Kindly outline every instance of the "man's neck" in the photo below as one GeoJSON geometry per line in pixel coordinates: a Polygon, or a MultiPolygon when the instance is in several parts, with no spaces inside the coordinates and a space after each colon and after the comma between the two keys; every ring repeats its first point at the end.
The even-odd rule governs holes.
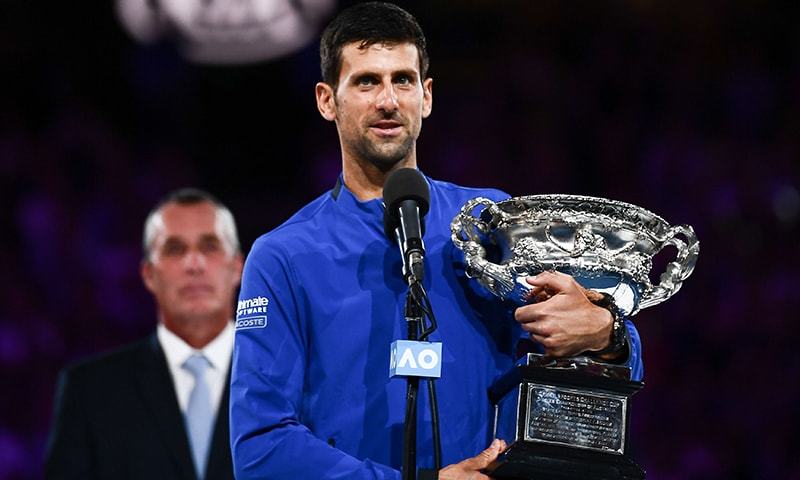
{"type": "Polygon", "coordinates": [[[384,172],[368,161],[361,161],[354,159],[343,158],[343,180],[348,189],[361,201],[366,201],[382,197],[384,184],[387,177],[391,172],[401,168],[416,168],[416,159],[414,155],[410,155],[409,157],[392,166],[390,170],[384,172]]]}

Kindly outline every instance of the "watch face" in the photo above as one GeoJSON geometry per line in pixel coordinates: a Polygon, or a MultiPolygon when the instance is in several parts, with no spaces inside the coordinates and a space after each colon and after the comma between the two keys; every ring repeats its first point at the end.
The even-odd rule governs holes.
{"type": "Polygon", "coordinates": [[[117,0],[117,10],[124,27],[138,40],[148,43],[164,38],[175,38],[180,49],[188,59],[199,63],[218,64],[240,64],[267,60],[291,53],[302,48],[316,36],[320,20],[326,17],[334,8],[336,0],[156,0],[149,2],[138,0],[117,0]]]}

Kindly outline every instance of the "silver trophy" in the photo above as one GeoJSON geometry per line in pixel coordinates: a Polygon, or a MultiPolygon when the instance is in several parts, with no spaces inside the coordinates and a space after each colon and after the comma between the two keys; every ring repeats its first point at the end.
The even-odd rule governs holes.
{"type": "Polygon", "coordinates": [[[534,195],[509,199],[498,203],[481,197],[468,201],[451,223],[452,241],[464,252],[468,274],[497,296],[520,304],[526,303],[530,287],[524,278],[548,270],[557,270],[570,274],[586,287],[611,294],[620,310],[629,317],[642,309],[661,303],[679,290],[683,282],[693,271],[699,251],[699,243],[692,228],[687,225],[671,226],[662,218],[647,210],[631,204],[594,197],[571,195],[534,195]],[[677,248],[677,256],[666,268],[655,286],[650,280],[653,257],[669,244],[677,248]],[[487,258],[487,247],[495,249],[499,255],[496,263],[487,258]]]}
{"type": "MultiPolygon", "coordinates": [[[[672,226],[652,212],[631,204],[600,198],[572,195],[533,195],[494,202],[485,198],[476,198],[466,203],[451,223],[452,241],[464,252],[467,274],[499,298],[521,306],[529,301],[531,287],[525,279],[546,270],[556,270],[572,275],[583,287],[611,295],[618,310],[626,317],[664,301],[676,293],[694,269],[699,251],[699,241],[689,225],[672,226]],[[654,284],[651,280],[654,256],[669,246],[675,247],[677,253],[654,284]]],[[[645,473],[628,456],[630,397],[644,385],[631,380],[628,367],[601,362],[586,356],[557,360],[529,352],[511,371],[492,386],[489,395],[495,405],[494,434],[511,445],[487,470],[494,478],[580,479],[643,479],[645,473]]]]}

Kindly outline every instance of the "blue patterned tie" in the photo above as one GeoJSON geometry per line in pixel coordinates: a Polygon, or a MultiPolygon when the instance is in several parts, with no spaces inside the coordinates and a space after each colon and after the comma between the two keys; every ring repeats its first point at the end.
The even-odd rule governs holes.
{"type": "Polygon", "coordinates": [[[195,383],[190,395],[184,419],[187,427],[194,463],[198,479],[203,479],[206,465],[215,415],[212,411],[210,390],[205,375],[207,369],[210,365],[209,361],[201,354],[193,354],[182,366],[194,376],[195,383]]]}

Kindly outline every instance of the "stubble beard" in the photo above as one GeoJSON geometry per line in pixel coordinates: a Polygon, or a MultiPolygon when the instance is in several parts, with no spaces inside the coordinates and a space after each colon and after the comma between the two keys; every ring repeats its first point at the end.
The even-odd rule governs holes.
{"type": "Polygon", "coordinates": [[[367,162],[383,172],[387,172],[400,162],[408,158],[411,153],[414,146],[415,140],[412,135],[408,135],[399,143],[389,142],[381,144],[371,141],[366,135],[361,137],[351,145],[358,158],[367,162]]]}

